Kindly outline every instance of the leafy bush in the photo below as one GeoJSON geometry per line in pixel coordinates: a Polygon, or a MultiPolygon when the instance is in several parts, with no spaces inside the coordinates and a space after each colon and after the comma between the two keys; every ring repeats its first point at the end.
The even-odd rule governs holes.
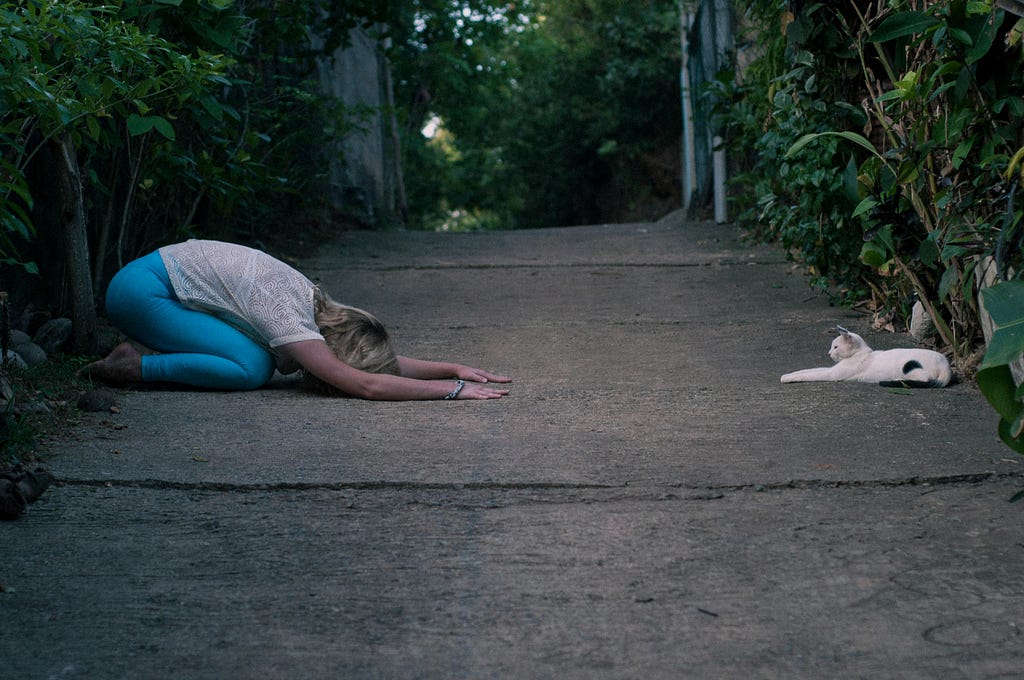
{"type": "MultiPolygon", "coordinates": [[[[325,1],[281,4],[267,0],[238,4],[230,0],[119,0],[102,4],[84,0],[0,2],[0,103],[0,258],[17,259],[16,247],[32,238],[32,209],[44,188],[25,181],[32,166],[51,163],[45,150],[58,141],[71,150],[85,183],[86,215],[97,284],[124,262],[163,242],[195,234],[256,240],[273,236],[280,223],[315,219],[323,208],[312,188],[322,178],[329,141],[349,129],[349,111],[329,106],[307,79],[320,52],[310,45],[310,30],[322,36],[320,51],[332,51],[359,21],[348,12],[364,9],[372,17],[372,1],[346,3],[343,9],[325,1]]],[[[53,174],[45,166],[33,175],[53,174]]]]}
{"type": "MultiPolygon", "coordinates": [[[[747,133],[733,144],[749,144],[760,152],[747,180],[759,190],[761,210],[745,216],[762,220],[769,236],[780,239],[815,275],[827,277],[830,284],[870,290],[876,306],[904,315],[914,294],[932,313],[944,343],[963,365],[981,338],[976,292],[979,286],[979,268],[993,258],[1002,275],[1021,272],[1021,204],[1012,200],[1018,181],[1006,172],[1024,142],[1024,89],[1018,44],[1024,22],[1013,22],[990,2],[931,2],[925,10],[911,10],[909,1],[871,5],[871,15],[861,13],[857,6],[809,5],[787,24],[787,72],[746,85],[747,93],[761,86],[773,89],[775,105],[757,133],[747,121],[733,128],[747,133]]],[[[757,3],[765,17],[776,3],[757,3]]]]}
{"type": "MultiPolygon", "coordinates": [[[[1009,369],[1024,349],[1021,279],[1024,274],[1024,208],[1016,196],[1024,179],[1024,71],[1021,67],[1024,23],[988,1],[947,0],[838,5],[810,4],[795,18],[772,0],[754,2],[749,15],[766,27],[772,20],[787,28],[787,58],[779,60],[779,48],[769,48],[753,68],[744,92],[775,88],[795,94],[783,100],[775,94],[771,111],[752,118],[750,108],[720,111],[737,144],[759,150],[744,179],[761,197],[761,212],[747,211],[747,219],[762,220],[768,236],[784,242],[815,273],[827,276],[832,285],[849,285],[849,275],[857,276],[880,308],[904,315],[911,295],[921,301],[935,322],[943,344],[968,375],[987,311],[996,326],[977,377],[980,388],[1001,416],[1000,435],[1014,449],[1024,453],[1021,376],[1009,369]],[[836,115],[857,104],[867,116],[836,115]],[[839,264],[822,272],[822,262],[833,258],[839,264]],[[844,229],[815,229],[816,224],[844,225],[844,229]],[[854,190],[844,202],[841,189],[854,190]]],[[[776,46],[782,38],[768,38],[776,46]]]]}
{"type": "Polygon", "coordinates": [[[873,102],[870,108],[879,139],[859,170],[862,200],[855,214],[864,216],[866,241],[862,259],[883,275],[897,270],[931,311],[943,340],[959,359],[968,356],[980,338],[980,317],[976,299],[982,265],[994,255],[1002,272],[1019,269],[1021,254],[996,247],[1014,234],[1022,213],[1010,200],[1016,182],[1007,180],[1006,171],[1011,158],[1024,141],[1024,85],[1019,66],[1019,51],[1005,46],[1007,16],[990,3],[948,2],[934,4],[928,12],[906,10],[875,17],[859,17],[859,30],[853,31],[873,102]],[[886,77],[892,86],[882,91],[886,77]]]}
{"type": "Polygon", "coordinates": [[[813,286],[834,293],[843,301],[855,301],[864,296],[865,266],[857,260],[862,244],[860,224],[851,214],[857,202],[855,155],[835,139],[828,139],[799,155],[785,153],[803,135],[844,127],[860,128],[867,119],[861,109],[849,103],[858,96],[850,75],[853,64],[850,50],[838,48],[839,35],[821,17],[830,11],[823,5],[810,5],[799,18],[778,11],[778,2],[758,2],[748,8],[759,29],[763,55],[749,68],[742,83],[734,85],[730,74],[712,83],[707,91],[733,158],[740,159],[738,175],[732,180],[739,205],[739,221],[759,237],[780,242],[792,258],[806,265],[813,286]]]}

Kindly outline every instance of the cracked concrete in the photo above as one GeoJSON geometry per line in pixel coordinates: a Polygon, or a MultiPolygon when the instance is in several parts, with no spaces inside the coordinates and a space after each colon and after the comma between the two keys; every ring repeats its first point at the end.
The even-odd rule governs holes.
{"type": "Polygon", "coordinates": [[[130,391],[119,414],[89,415],[73,439],[50,443],[47,454],[64,485],[48,491],[21,521],[0,525],[0,654],[4,677],[335,678],[1023,677],[1024,506],[1007,502],[1024,484],[1024,461],[997,441],[995,417],[971,382],[908,394],[867,385],[780,385],[782,372],[823,364],[835,322],[859,331],[878,349],[908,343],[907,337],[872,334],[863,316],[830,306],[770,247],[743,245],[735,228],[670,218],[658,223],[479,234],[347,233],[299,266],[338,298],[375,311],[392,327],[402,353],[461,360],[513,375],[512,397],[493,402],[383,404],[308,395],[287,378],[252,393],[130,391]]]}

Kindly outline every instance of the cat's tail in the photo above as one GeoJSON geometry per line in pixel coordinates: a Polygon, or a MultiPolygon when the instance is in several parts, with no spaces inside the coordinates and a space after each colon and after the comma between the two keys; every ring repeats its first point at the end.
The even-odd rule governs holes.
{"type": "Polygon", "coordinates": [[[936,370],[935,375],[929,376],[925,379],[910,379],[909,374],[915,371],[928,373],[919,361],[913,359],[905,363],[902,370],[904,374],[908,377],[900,380],[880,381],[880,385],[884,387],[925,388],[939,388],[947,386],[952,378],[950,366],[943,356],[941,361],[934,364],[936,370]]]}

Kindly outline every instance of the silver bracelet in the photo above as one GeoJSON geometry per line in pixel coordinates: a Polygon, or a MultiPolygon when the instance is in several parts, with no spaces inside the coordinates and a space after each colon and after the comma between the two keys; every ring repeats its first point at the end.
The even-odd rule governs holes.
{"type": "Polygon", "coordinates": [[[456,399],[459,394],[465,386],[465,381],[460,379],[456,381],[456,386],[449,394],[444,397],[445,400],[451,400],[456,399]]]}

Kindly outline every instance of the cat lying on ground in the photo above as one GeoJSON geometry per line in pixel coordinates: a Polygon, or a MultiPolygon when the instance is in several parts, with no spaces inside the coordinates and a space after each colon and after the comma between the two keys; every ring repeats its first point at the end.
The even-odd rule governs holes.
{"type": "Polygon", "coordinates": [[[916,348],[909,348],[886,350],[872,350],[860,336],[839,326],[840,335],[833,341],[829,351],[829,357],[836,362],[834,366],[801,370],[785,374],[781,378],[782,383],[820,381],[844,381],[873,383],[893,387],[945,387],[951,380],[951,370],[947,357],[935,351],[916,348]]]}

